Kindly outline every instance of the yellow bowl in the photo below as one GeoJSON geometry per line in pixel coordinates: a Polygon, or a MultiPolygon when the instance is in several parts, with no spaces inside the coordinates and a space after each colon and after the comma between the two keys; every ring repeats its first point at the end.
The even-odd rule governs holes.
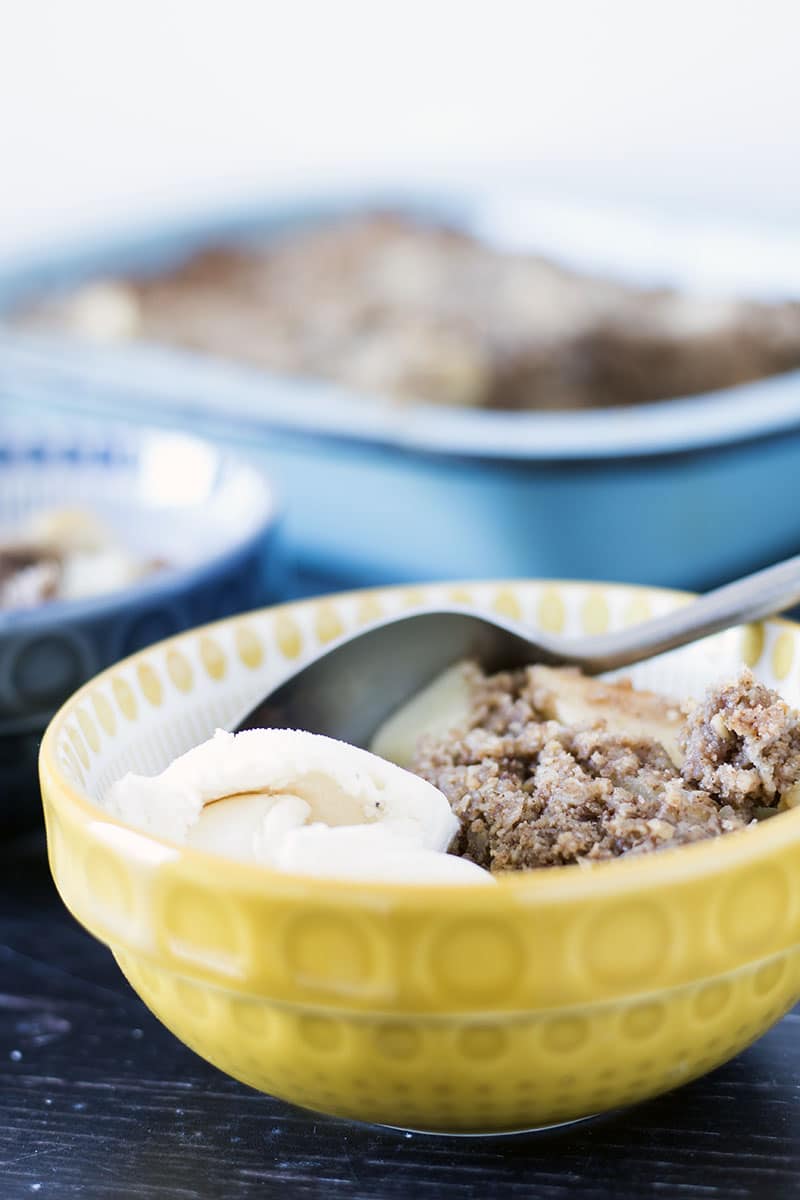
{"type": "MultiPolygon", "coordinates": [[[[109,819],[97,802],[110,783],[128,769],[151,773],[225,723],[291,667],[346,630],[409,605],[453,599],[512,615],[542,628],[589,633],[669,610],[687,597],[659,590],[577,583],[523,582],[381,590],[289,605],[218,623],[163,642],[104,672],[74,696],[51,722],[41,749],[41,776],[51,869],[64,901],[80,922],[111,947],[126,977],[157,1016],[190,1047],[229,1074],[265,1092],[338,1116],[420,1129],[494,1132],[563,1122],[647,1098],[698,1076],[737,1054],[779,1018],[800,996],[800,810],[784,813],[755,828],[659,855],[504,877],[494,889],[366,884],[290,877],[160,841],[109,819]]],[[[749,661],[759,676],[799,702],[800,626],[778,621],[729,632],[631,671],[637,682],[683,695],[749,661]]]]}

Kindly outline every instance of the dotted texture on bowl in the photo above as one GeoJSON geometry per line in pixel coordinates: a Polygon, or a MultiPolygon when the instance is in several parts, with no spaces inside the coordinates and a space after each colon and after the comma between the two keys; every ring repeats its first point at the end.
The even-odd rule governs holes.
{"type": "MultiPolygon", "coordinates": [[[[299,888],[288,878],[263,879],[220,859],[211,886],[203,857],[174,853],[155,870],[145,851],[133,856],[129,844],[98,840],[86,811],[72,805],[63,783],[81,788],[129,769],[149,770],[154,745],[162,759],[178,754],[229,716],[298,661],[378,613],[385,616],[414,604],[440,603],[455,586],[488,612],[502,610],[569,634],[596,627],[623,628],[633,609],[658,615],[677,603],[671,594],[622,587],[549,583],[448,585],[436,588],[390,589],[284,606],[220,624],[148,649],[123,673],[114,669],[69,703],[46,739],[42,776],[46,813],[58,817],[68,853],[55,855],[55,878],[74,914],[121,951],[150,952],[158,945],[163,968],[208,984],[238,987],[277,1001],[384,1014],[458,1012],[476,1015],[558,1010],[662,992],[768,960],[795,945],[800,937],[800,812],[785,813],[757,829],[687,849],[707,866],[667,875],[639,861],[616,869],[587,884],[587,873],[559,872],[559,886],[540,888],[535,878],[515,880],[513,889],[461,889],[385,894],[381,888],[299,888]],[[96,880],[126,877],[127,914],[113,912],[121,898],[96,880]],[[94,845],[93,886],[87,883],[86,852],[94,845]]],[[[776,672],[792,667],[782,689],[796,702],[797,626],[769,621],[743,648],[743,635],[713,640],[705,669],[711,679],[741,663],[744,648],[764,681],[777,684],[776,672]]],[[[636,682],[679,694],[681,679],[697,677],[697,650],[632,669],[636,682]]]]}
{"type": "Polygon", "coordinates": [[[559,1013],[477,1020],[455,1014],[433,1021],[418,1015],[402,1020],[273,1004],[268,1000],[191,982],[133,955],[117,956],[127,978],[158,1017],[193,1049],[230,1074],[256,1088],[336,1116],[437,1130],[504,1130],[546,1125],[639,1101],[686,1082],[729,1059],[752,1041],[793,1004],[800,988],[800,953],[795,950],[752,970],[671,992],[659,1001],[629,1001],[559,1013]]]}

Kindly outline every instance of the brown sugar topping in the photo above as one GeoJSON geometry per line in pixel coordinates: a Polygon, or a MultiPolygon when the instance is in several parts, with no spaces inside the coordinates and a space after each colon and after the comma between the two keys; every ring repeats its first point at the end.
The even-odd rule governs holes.
{"type": "Polygon", "coordinates": [[[708,693],[702,703],[689,711],[682,739],[685,751],[684,777],[731,804],[735,809],[746,811],[754,805],[770,806],[800,779],[800,726],[797,713],[775,692],[760,683],[747,670],[734,682],[708,693]]]}
{"type": "Polygon", "coordinates": [[[724,388],[800,366],[800,303],[770,304],[637,287],[575,271],[532,254],[505,253],[457,229],[391,212],[366,212],[276,236],[261,244],[210,246],[171,268],[149,277],[97,281],[62,297],[44,298],[16,316],[23,325],[70,331],[103,341],[140,339],[207,352],[276,371],[334,380],[366,396],[495,409],[575,409],[644,403],[724,388]]]}
{"type": "Polygon", "coordinates": [[[445,737],[421,739],[413,769],[442,790],[462,823],[450,850],[494,871],[584,863],[686,844],[745,827],[766,809],[776,809],[781,796],[800,778],[800,715],[745,671],[736,682],[714,689],[684,718],[672,702],[630,689],[630,685],[589,680],[573,670],[533,668],[486,677],[474,668],[472,709],[464,726],[445,737]],[[669,742],[674,725],[680,725],[676,745],[685,748],[685,761],[678,766],[658,736],[669,742]],[[559,712],[558,691],[567,696],[569,710],[585,718],[570,725],[553,717],[559,712]],[[619,731],[619,711],[636,713],[641,720],[633,733],[619,731]]]}

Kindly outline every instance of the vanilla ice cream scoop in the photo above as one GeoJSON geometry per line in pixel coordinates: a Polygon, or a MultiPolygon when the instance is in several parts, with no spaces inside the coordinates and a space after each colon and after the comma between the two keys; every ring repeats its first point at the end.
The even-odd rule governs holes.
{"type": "Polygon", "coordinates": [[[259,862],[275,869],[321,876],[413,882],[489,882],[492,876],[471,862],[445,853],[459,825],[442,793],[426,781],[366,751],[329,738],[300,731],[255,728],[235,735],[218,730],[213,738],[182,755],[156,777],[128,774],[108,789],[104,807],[125,822],[176,842],[191,844],[233,858],[259,862]]]}

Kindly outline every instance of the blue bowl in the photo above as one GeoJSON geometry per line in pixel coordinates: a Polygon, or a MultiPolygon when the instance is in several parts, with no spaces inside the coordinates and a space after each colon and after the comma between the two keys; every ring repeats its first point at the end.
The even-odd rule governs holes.
{"type": "MultiPolygon", "coordinates": [[[[177,424],[258,453],[285,500],[287,545],[306,590],[428,579],[535,576],[613,578],[655,585],[704,588],[800,549],[800,373],[796,372],[725,391],[621,410],[557,413],[486,412],[392,405],[313,380],[288,379],[193,355],[144,347],[105,350],[9,332],[0,338],[0,394],[6,402],[177,424]]],[[[165,268],[206,243],[250,238],[378,204],[449,218],[468,226],[478,202],[462,192],[416,197],[395,193],[340,196],[325,202],[286,202],[244,212],[216,214],[49,256],[47,261],[0,273],[0,304],[12,305],[29,292],[61,288],[86,275],[165,268]]]]}
{"type": "Polygon", "coordinates": [[[67,420],[32,421],[9,417],[5,410],[0,422],[0,528],[9,534],[36,511],[76,505],[97,513],[136,551],[164,558],[168,567],[122,590],[75,601],[53,601],[35,608],[0,611],[0,823],[7,825],[21,814],[20,791],[35,784],[35,749],[40,735],[55,710],[81,684],[104,667],[171,633],[264,603],[280,591],[280,566],[276,544],[277,516],[272,490],[258,469],[200,439],[173,433],[67,420]]]}

